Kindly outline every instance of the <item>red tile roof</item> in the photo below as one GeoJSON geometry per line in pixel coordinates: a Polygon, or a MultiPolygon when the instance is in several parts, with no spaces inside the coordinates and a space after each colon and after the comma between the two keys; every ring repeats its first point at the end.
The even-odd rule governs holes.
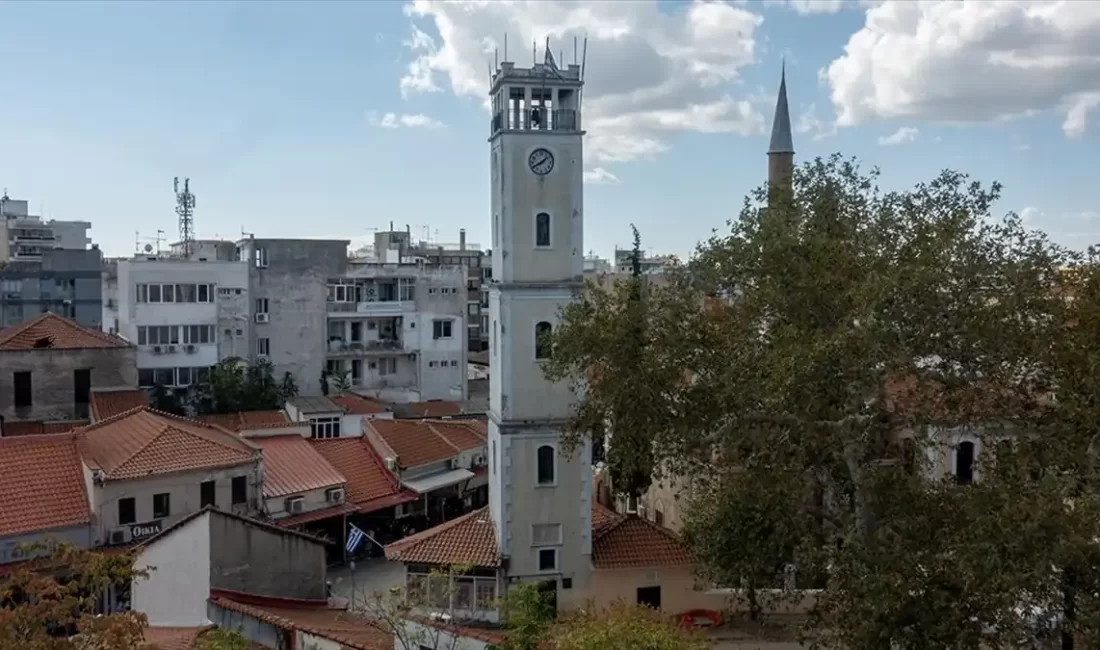
{"type": "Polygon", "coordinates": [[[279,526],[288,528],[332,517],[358,512],[359,508],[354,504],[345,502],[341,504],[288,517],[280,518],[273,521],[273,523],[279,526]]]}
{"type": "Polygon", "coordinates": [[[32,421],[5,421],[0,427],[0,437],[69,433],[74,429],[89,424],[86,420],[63,422],[45,422],[34,420],[32,421]]]}
{"type": "Polygon", "coordinates": [[[385,547],[386,559],[403,562],[445,565],[467,565],[479,567],[495,568],[501,565],[495,530],[488,507],[484,507],[440,525],[404,538],[385,547]]]}
{"type": "Polygon", "coordinates": [[[324,607],[325,603],[314,605],[285,603],[280,605],[252,604],[213,594],[209,601],[218,606],[272,625],[286,631],[298,630],[334,641],[349,649],[358,650],[392,650],[394,646],[394,633],[386,629],[384,622],[372,620],[343,609],[324,607]]]}
{"type": "Polygon", "coordinates": [[[315,439],[310,442],[346,480],[346,500],[358,506],[361,512],[369,512],[413,500],[417,497],[403,490],[393,473],[386,469],[381,458],[365,438],[315,439]]]}
{"type": "Polygon", "coordinates": [[[649,568],[657,567],[690,566],[694,561],[689,551],[680,539],[671,531],[639,517],[628,515],[606,525],[598,532],[594,532],[593,551],[593,564],[596,569],[649,568]]]}
{"type": "Polygon", "coordinates": [[[427,401],[404,404],[403,409],[410,417],[437,418],[462,414],[463,410],[461,405],[455,402],[436,400],[427,401]]]}
{"type": "Polygon", "coordinates": [[[410,468],[446,460],[455,457],[461,452],[485,446],[486,442],[482,432],[482,425],[476,421],[454,420],[372,420],[367,423],[395,453],[402,468],[410,468]]]}
{"type": "Polygon", "coordinates": [[[341,486],[345,483],[344,477],[307,440],[296,434],[259,437],[249,440],[263,451],[264,463],[264,496],[270,498],[304,493],[309,491],[341,486]]]}
{"type": "Polygon", "coordinates": [[[200,415],[195,418],[206,424],[218,426],[233,432],[239,432],[243,430],[271,429],[294,426],[301,426],[309,423],[295,422],[290,420],[282,410],[264,410],[262,411],[248,411],[232,413],[200,415]]]}
{"type": "MultiPolygon", "coordinates": [[[[593,506],[592,516],[593,542],[593,565],[598,569],[645,568],[692,565],[693,560],[687,549],[674,533],[636,516],[621,516],[598,504],[593,506]]],[[[467,565],[492,568],[500,566],[499,549],[489,511],[486,507],[422,532],[410,536],[388,545],[385,550],[387,559],[400,562],[445,565],[467,565]]]]}
{"type": "Polygon", "coordinates": [[[0,537],[38,532],[52,529],[89,523],[91,516],[83,471],[74,435],[47,435],[0,438],[0,493],[3,497],[3,505],[0,509],[0,537]]]}
{"type": "Polygon", "coordinates": [[[191,650],[200,634],[215,626],[205,626],[203,627],[148,627],[143,630],[145,644],[144,648],[151,650],[191,650]]]}
{"type": "Polygon", "coordinates": [[[130,343],[120,338],[90,327],[86,327],[68,319],[52,313],[46,313],[35,318],[0,331],[0,351],[22,351],[40,349],[65,350],[121,348],[132,347],[130,343]]]}
{"type": "Polygon", "coordinates": [[[256,448],[224,430],[192,420],[142,407],[103,420],[78,431],[79,448],[85,463],[93,469],[100,469],[107,480],[121,480],[182,471],[238,466],[252,462],[257,454],[256,448]]]}
{"type": "Polygon", "coordinates": [[[91,394],[90,402],[90,408],[93,421],[99,421],[138,407],[149,405],[149,398],[145,391],[138,389],[129,389],[127,390],[103,391],[96,391],[91,394]]]}
{"type": "Polygon", "coordinates": [[[329,400],[343,408],[347,413],[351,414],[366,415],[384,413],[389,411],[388,407],[385,403],[358,395],[351,393],[332,396],[329,396],[329,400]]]}

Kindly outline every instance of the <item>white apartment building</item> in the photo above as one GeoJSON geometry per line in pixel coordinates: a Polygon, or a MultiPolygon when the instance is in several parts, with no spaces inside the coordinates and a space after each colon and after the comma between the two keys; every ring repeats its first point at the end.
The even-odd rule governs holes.
{"type": "Polygon", "coordinates": [[[349,385],[355,392],[373,395],[381,399],[400,402],[439,399],[466,400],[467,347],[466,343],[467,269],[463,267],[429,267],[419,264],[399,264],[352,261],[342,277],[330,278],[327,289],[326,368],[333,381],[349,385]]]}
{"type": "Polygon", "coordinates": [[[0,261],[41,261],[43,251],[53,249],[87,249],[91,243],[88,233],[92,223],[83,221],[67,221],[51,220],[45,221],[39,216],[29,214],[29,203],[25,200],[12,200],[5,193],[0,199],[0,261]]]}
{"type": "Polygon", "coordinates": [[[104,276],[104,330],[120,334],[137,345],[138,382],[140,387],[150,387],[156,384],[181,389],[192,385],[220,360],[232,357],[250,358],[252,322],[248,264],[243,262],[201,260],[164,257],[136,257],[117,261],[104,276]]]}

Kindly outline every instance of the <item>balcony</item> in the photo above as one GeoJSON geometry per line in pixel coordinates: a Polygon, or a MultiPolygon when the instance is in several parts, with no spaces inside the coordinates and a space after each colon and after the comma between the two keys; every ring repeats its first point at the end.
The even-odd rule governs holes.
{"type": "Polygon", "coordinates": [[[337,338],[329,339],[327,356],[332,358],[355,357],[377,355],[401,353],[405,352],[403,341],[396,339],[382,339],[348,342],[337,338]]]}
{"type": "Polygon", "coordinates": [[[398,316],[415,310],[415,301],[411,300],[404,301],[379,301],[357,302],[339,302],[329,301],[328,306],[329,315],[335,317],[374,316],[378,317],[391,316],[398,316]]]}
{"type": "Polygon", "coordinates": [[[562,109],[544,110],[537,107],[520,111],[498,112],[491,120],[491,133],[496,133],[503,130],[510,131],[558,131],[575,132],[580,130],[580,111],[573,109],[562,109]]]}
{"type": "Polygon", "coordinates": [[[52,244],[56,242],[56,238],[51,231],[15,231],[13,239],[15,243],[38,244],[52,244]]]}

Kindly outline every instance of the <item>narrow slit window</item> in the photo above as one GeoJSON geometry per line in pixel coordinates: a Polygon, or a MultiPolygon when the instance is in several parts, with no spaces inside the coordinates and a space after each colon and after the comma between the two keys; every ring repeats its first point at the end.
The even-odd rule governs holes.
{"type": "Polygon", "coordinates": [[[551,247],[551,216],[547,213],[543,212],[536,215],[536,246],[541,247],[551,247]]]}

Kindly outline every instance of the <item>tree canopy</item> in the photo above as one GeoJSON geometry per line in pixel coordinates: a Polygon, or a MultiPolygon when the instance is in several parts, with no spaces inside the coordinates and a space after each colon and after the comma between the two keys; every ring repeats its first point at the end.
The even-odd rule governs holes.
{"type": "Polygon", "coordinates": [[[245,411],[281,409],[287,398],[295,396],[299,391],[292,375],[286,372],[280,382],[275,379],[272,364],[266,359],[260,359],[250,364],[235,357],[219,361],[211,370],[206,379],[197,385],[192,401],[193,408],[199,414],[231,413],[245,411]]]}
{"type": "MultiPolygon", "coordinates": [[[[1041,627],[1036,620],[1057,610],[1070,645],[1094,615],[1092,563],[1100,536],[1094,473],[1098,416],[1094,401],[1100,327],[1100,276],[1094,258],[1058,248],[1042,233],[1027,230],[1014,214],[995,219],[992,212],[1001,190],[950,170],[907,191],[881,192],[876,171],[863,172],[856,162],[836,156],[797,168],[791,193],[753,192],[728,228],[700,245],[692,262],[661,285],[630,277],[606,292],[592,288],[564,311],[546,373],[576,383],[579,407],[568,429],[574,444],[593,431],[608,431],[612,476],[672,477],[686,487],[685,533],[708,580],[741,589],[751,611],[762,612],[761,596],[792,597],[792,587],[820,587],[809,625],[816,642],[854,647],[930,648],[1009,644],[1041,627]]],[[[646,487],[628,479],[620,494],[646,487]]]]}

